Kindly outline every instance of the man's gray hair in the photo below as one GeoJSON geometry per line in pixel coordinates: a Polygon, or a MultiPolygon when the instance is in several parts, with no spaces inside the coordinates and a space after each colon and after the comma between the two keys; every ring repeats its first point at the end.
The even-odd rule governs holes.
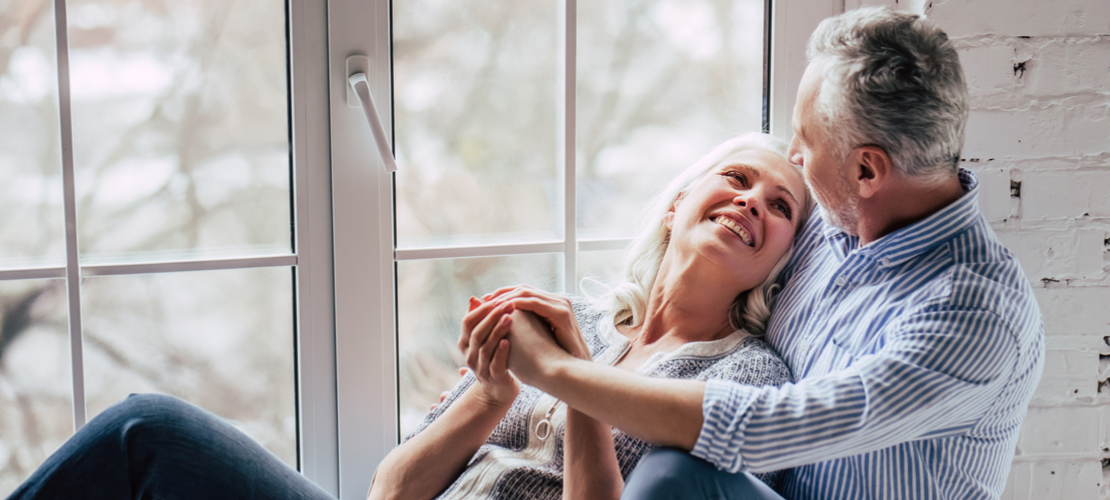
{"type": "Polygon", "coordinates": [[[855,148],[867,145],[879,146],[892,158],[894,168],[926,184],[956,175],[964,139],[969,107],[969,97],[957,52],[944,32],[922,16],[880,7],[858,9],[824,20],[808,40],[807,57],[808,61],[827,60],[815,108],[838,156],[842,158],[855,148]]]}

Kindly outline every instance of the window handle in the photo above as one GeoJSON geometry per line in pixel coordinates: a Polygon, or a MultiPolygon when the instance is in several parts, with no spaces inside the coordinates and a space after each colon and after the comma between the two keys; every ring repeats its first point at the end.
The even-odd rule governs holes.
{"type": "Polygon", "coordinates": [[[397,172],[396,163],[374,100],[370,91],[366,73],[358,72],[351,75],[348,79],[349,84],[356,94],[374,137],[377,147],[387,173],[397,172]]]}

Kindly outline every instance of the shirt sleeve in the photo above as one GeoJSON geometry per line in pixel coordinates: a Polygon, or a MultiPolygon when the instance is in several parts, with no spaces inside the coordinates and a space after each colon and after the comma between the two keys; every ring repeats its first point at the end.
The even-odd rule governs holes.
{"type": "MultiPolygon", "coordinates": [[[[704,424],[692,454],[728,471],[765,471],[793,467],[878,450],[911,440],[940,437],[968,432],[999,400],[1007,397],[1006,391],[1023,358],[1037,355],[1034,349],[1020,346],[1012,329],[995,313],[982,310],[961,311],[939,310],[914,314],[895,326],[887,344],[871,353],[857,357],[848,368],[777,387],[755,387],[716,379],[707,383],[703,403],[704,424]]],[[[830,341],[824,348],[852,350],[851,346],[836,345],[830,341]]]]}

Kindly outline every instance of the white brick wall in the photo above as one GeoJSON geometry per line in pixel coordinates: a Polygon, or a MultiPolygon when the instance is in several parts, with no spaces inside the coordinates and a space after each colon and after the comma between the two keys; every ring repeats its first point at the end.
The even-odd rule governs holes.
{"type": "Polygon", "coordinates": [[[963,163],[978,174],[982,185],[981,206],[998,234],[1020,260],[1036,292],[1045,320],[1047,353],[1044,375],[1025,422],[1003,499],[1110,500],[1110,382],[1110,269],[1110,1],[1101,0],[898,0],[860,3],[883,3],[923,13],[947,31],[959,48],[973,102],[963,163]],[[1011,182],[1020,182],[1020,197],[1011,197],[1011,182]]]}

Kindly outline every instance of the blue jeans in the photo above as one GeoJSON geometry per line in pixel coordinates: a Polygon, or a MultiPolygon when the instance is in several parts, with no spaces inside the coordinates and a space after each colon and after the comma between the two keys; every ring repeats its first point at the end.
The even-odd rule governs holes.
{"type": "Polygon", "coordinates": [[[94,418],[71,438],[10,496],[9,500],[40,499],[154,499],[164,500],[187,499],[334,499],[324,491],[224,420],[200,408],[171,397],[158,395],[132,395],[94,418]]]}
{"type": "Polygon", "coordinates": [[[656,448],[644,456],[628,477],[621,499],[629,500],[784,500],[774,490],[749,473],[730,473],[718,470],[714,466],[683,451],[666,448],[656,448]]]}

